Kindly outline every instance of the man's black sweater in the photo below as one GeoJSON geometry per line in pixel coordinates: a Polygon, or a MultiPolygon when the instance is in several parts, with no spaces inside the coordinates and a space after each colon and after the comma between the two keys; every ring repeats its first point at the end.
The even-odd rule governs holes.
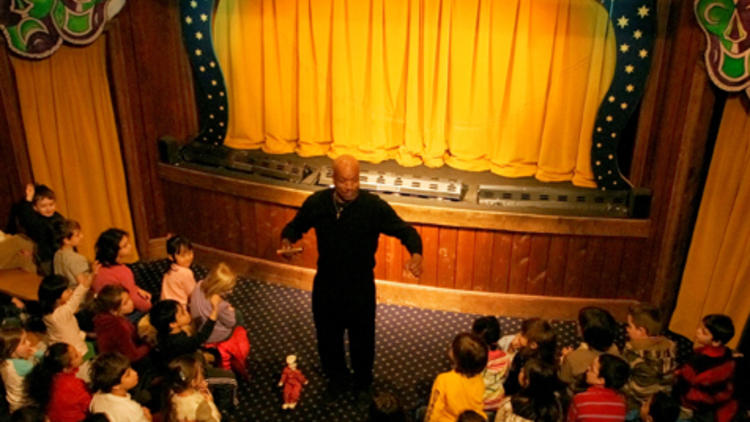
{"type": "Polygon", "coordinates": [[[345,205],[337,215],[337,208],[334,204],[334,189],[325,189],[315,193],[306,199],[296,216],[282,231],[282,237],[292,242],[299,240],[305,232],[314,227],[316,232],[318,255],[318,272],[315,289],[325,287],[316,285],[325,280],[327,287],[349,290],[352,286],[347,280],[372,280],[379,235],[383,233],[398,238],[411,254],[422,253],[421,238],[415,229],[400,218],[388,203],[377,196],[366,191],[360,191],[356,199],[345,205]]]}

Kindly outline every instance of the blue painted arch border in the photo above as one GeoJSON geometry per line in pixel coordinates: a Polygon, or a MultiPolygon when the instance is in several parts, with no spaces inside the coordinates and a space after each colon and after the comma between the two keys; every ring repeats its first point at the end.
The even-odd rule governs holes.
{"type": "MultiPolygon", "coordinates": [[[[619,140],[643,95],[650,67],[657,24],[655,0],[596,0],[606,9],[615,32],[616,52],[616,66],[612,82],[598,109],[592,135],[591,166],[599,190],[624,190],[633,188],[619,169],[617,155],[619,140]]],[[[214,48],[212,38],[212,24],[214,11],[219,0],[180,0],[182,36],[194,74],[200,131],[195,140],[214,146],[222,146],[226,137],[228,122],[228,104],[226,84],[214,48]]]]}

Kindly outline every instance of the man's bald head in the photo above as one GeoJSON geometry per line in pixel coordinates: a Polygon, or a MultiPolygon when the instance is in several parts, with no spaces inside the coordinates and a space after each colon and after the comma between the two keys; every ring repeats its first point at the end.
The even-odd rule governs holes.
{"type": "Polygon", "coordinates": [[[333,177],[335,190],[340,199],[346,202],[353,201],[357,197],[359,190],[359,163],[356,158],[350,155],[342,155],[334,160],[333,167],[333,177]]]}

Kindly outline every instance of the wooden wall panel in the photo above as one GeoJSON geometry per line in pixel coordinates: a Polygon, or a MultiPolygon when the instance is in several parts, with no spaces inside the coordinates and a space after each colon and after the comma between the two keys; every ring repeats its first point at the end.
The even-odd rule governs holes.
{"type": "Polygon", "coordinates": [[[545,287],[547,276],[550,239],[549,235],[540,234],[538,235],[532,235],[530,246],[528,270],[525,292],[528,294],[541,295],[545,294],[545,287]]]}
{"type": "Polygon", "coordinates": [[[403,267],[402,252],[406,252],[401,243],[397,238],[386,236],[386,280],[403,281],[403,267]]]}
{"type": "Polygon", "coordinates": [[[571,237],[569,244],[563,294],[564,296],[583,297],[583,280],[585,268],[586,257],[588,252],[587,247],[588,239],[579,237],[571,237]]]}
{"type": "Polygon", "coordinates": [[[438,228],[434,226],[424,225],[422,228],[421,232],[423,248],[423,273],[420,279],[419,284],[433,285],[433,286],[437,285],[437,279],[439,247],[438,228]]]}
{"type": "Polygon", "coordinates": [[[496,232],[493,236],[493,252],[492,257],[493,265],[491,271],[491,280],[490,287],[491,291],[501,292],[506,293],[508,290],[511,261],[513,234],[505,232],[496,232]]]}
{"type": "Polygon", "coordinates": [[[475,242],[474,249],[475,253],[473,261],[474,275],[472,285],[472,290],[483,291],[491,291],[491,279],[492,275],[491,270],[493,263],[492,257],[493,251],[493,233],[486,230],[477,230],[475,236],[475,242]]]}
{"type": "Polygon", "coordinates": [[[531,234],[517,233],[513,234],[509,281],[508,286],[508,293],[525,293],[526,284],[527,284],[529,258],[531,243],[531,234]]]}
{"type": "Polygon", "coordinates": [[[438,232],[438,249],[437,282],[437,287],[442,287],[453,288],[455,284],[455,262],[457,242],[457,230],[453,228],[449,228],[441,227],[438,232]]]}
{"type": "Polygon", "coordinates": [[[617,297],[617,292],[618,278],[621,267],[624,244],[624,239],[607,239],[604,249],[602,254],[604,258],[604,263],[597,287],[595,297],[613,298],[617,297]]]}
{"type": "Polygon", "coordinates": [[[456,257],[456,261],[455,265],[456,273],[454,288],[464,290],[471,290],[474,273],[475,241],[475,230],[471,229],[460,229],[457,234],[456,257]]]}
{"type": "Polygon", "coordinates": [[[569,236],[554,236],[550,241],[548,261],[547,279],[545,285],[545,294],[552,296],[565,296],[565,291],[564,286],[565,280],[569,236]]]}

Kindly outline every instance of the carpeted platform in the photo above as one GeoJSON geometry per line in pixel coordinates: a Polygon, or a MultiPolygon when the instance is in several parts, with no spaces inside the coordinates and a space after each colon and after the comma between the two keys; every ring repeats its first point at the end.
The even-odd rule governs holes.
{"type": "MultiPolygon", "coordinates": [[[[236,413],[236,421],[366,421],[368,403],[358,402],[353,393],[344,394],[339,400],[328,404],[324,399],[325,385],[317,355],[314,328],[311,313],[311,294],[305,291],[242,278],[229,301],[245,315],[251,346],[249,369],[251,376],[250,382],[240,384],[239,407],[236,413]],[[281,410],[281,389],[277,387],[287,354],[297,354],[300,367],[310,382],[302,391],[300,403],[294,411],[281,410]]],[[[458,333],[469,330],[477,315],[438,311],[391,305],[378,305],[376,332],[375,391],[389,390],[398,394],[407,410],[426,403],[432,382],[437,374],[450,368],[446,352],[450,341],[458,333]]],[[[139,284],[156,295],[159,293],[162,274],[168,266],[166,260],[132,265],[139,284]]],[[[559,346],[575,345],[579,342],[574,321],[551,321],[557,334],[559,346]]],[[[500,320],[503,334],[518,333],[522,319],[503,316],[500,320]]],[[[681,357],[690,352],[691,343],[682,337],[678,342],[681,357]]],[[[197,280],[206,275],[206,269],[195,266],[197,280]]],[[[624,329],[616,342],[622,347],[624,340],[624,329]]]]}

